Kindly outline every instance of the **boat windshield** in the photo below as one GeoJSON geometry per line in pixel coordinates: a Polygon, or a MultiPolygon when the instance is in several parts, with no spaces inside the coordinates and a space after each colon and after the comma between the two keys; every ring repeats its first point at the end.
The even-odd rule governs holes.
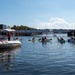
{"type": "Polygon", "coordinates": [[[0,35],[0,40],[7,40],[7,36],[3,35],[0,35]]]}

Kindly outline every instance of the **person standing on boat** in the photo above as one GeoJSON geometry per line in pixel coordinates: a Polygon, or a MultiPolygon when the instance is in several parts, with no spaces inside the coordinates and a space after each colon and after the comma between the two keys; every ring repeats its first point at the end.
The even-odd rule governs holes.
{"type": "Polygon", "coordinates": [[[8,33],[8,41],[12,40],[11,39],[11,35],[12,34],[8,33]]]}
{"type": "Polygon", "coordinates": [[[47,41],[47,37],[44,37],[44,41],[47,41]]]}
{"type": "Polygon", "coordinates": [[[42,42],[44,42],[44,37],[42,37],[42,42]]]}

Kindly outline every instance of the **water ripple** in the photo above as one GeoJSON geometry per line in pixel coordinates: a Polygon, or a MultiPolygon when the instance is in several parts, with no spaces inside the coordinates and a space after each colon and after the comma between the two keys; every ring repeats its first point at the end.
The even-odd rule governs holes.
{"type": "MultiPolygon", "coordinates": [[[[75,75],[75,45],[67,42],[63,44],[60,44],[55,37],[50,36],[47,38],[52,38],[52,42],[53,43],[49,42],[45,44],[43,44],[37,40],[41,37],[36,37],[36,39],[37,41],[33,43],[33,42],[27,40],[30,39],[33,37],[22,37],[23,39],[24,40],[20,42],[22,42],[22,47],[16,50],[17,49],[13,50],[9,50],[1,52],[0,53],[0,74],[3,75],[75,75]]],[[[65,36],[63,37],[66,39],[69,37],[65,36]]]]}

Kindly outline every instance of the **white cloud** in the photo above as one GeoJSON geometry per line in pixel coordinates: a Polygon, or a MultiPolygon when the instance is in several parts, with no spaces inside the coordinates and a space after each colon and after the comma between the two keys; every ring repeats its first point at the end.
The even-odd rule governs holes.
{"type": "Polygon", "coordinates": [[[62,18],[50,18],[48,22],[39,22],[39,20],[36,26],[36,28],[41,29],[74,29],[75,24],[73,23],[69,23],[62,18]]]}

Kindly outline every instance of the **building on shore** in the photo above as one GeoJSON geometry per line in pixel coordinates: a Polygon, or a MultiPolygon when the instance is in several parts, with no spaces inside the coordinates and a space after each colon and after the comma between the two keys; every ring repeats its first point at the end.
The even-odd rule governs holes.
{"type": "Polygon", "coordinates": [[[6,25],[2,24],[0,24],[0,29],[6,29],[8,27],[6,25]]]}
{"type": "Polygon", "coordinates": [[[75,36],[75,30],[70,30],[67,34],[67,36],[75,36]]]}
{"type": "Polygon", "coordinates": [[[29,36],[36,35],[45,34],[49,33],[49,30],[47,29],[45,30],[16,30],[15,32],[15,36],[29,36]]]}
{"type": "MultiPolygon", "coordinates": [[[[30,30],[17,30],[13,33],[15,33],[15,36],[30,36],[43,34],[49,34],[52,33],[50,34],[57,33],[67,33],[67,36],[75,36],[75,30],[71,30],[63,29],[32,29],[30,30]]],[[[3,24],[0,24],[0,30],[3,29],[9,28],[11,27],[3,24]]],[[[0,33],[1,33],[1,32],[0,31],[0,33]]],[[[3,34],[3,33],[2,32],[2,34],[3,34]]],[[[6,34],[6,33],[5,32],[5,34],[6,34]]]]}

